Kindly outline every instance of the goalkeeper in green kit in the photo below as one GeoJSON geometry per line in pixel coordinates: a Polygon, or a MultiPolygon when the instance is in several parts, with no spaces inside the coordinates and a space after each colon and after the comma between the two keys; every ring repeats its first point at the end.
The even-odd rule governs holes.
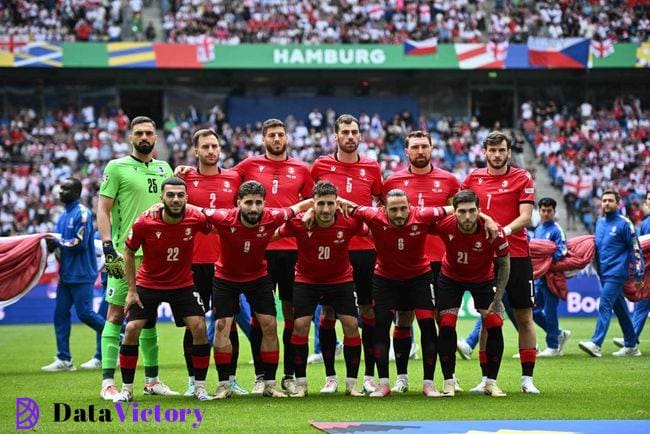
{"type": "MultiPolygon", "coordinates": [[[[118,393],[114,381],[114,375],[119,349],[119,336],[124,318],[124,306],[128,288],[127,282],[124,276],[124,263],[121,253],[124,249],[127,236],[136,218],[153,204],[160,202],[160,187],[163,181],[172,176],[172,170],[167,162],[153,159],[152,153],[157,139],[154,121],[144,116],[138,116],[131,121],[129,138],[132,145],[132,152],[129,156],[109,161],[105,169],[103,181],[101,185],[97,216],[98,225],[102,240],[108,278],[106,293],[106,299],[109,305],[101,342],[102,352],[102,380],[101,397],[106,400],[113,400],[118,393]]],[[[144,394],[169,395],[179,395],[158,379],[158,336],[154,324],[146,324],[140,336],[139,344],[143,354],[146,382],[144,389],[144,394]]],[[[142,258],[142,249],[136,251],[136,267],[140,266],[142,258]]]]}

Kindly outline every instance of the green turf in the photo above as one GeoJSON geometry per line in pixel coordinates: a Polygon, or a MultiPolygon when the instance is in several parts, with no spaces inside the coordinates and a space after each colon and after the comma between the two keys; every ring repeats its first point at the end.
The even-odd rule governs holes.
{"type": "MultiPolygon", "coordinates": [[[[251,396],[201,403],[185,397],[146,397],[136,388],[136,399],[140,407],[152,407],[161,402],[165,408],[201,408],[206,412],[201,429],[210,431],[265,432],[317,432],[307,424],[309,420],[328,421],[506,419],[650,419],[650,413],[650,357],[616,358],[610,355],[615,348],[609,339],[603,348],[605,356],[600,359],[588,357],[577,348],[578,341],[588,339],[593,331],[594,319],[561,320],[563,326],[574,331],[563,358],[539,360],[535,372],[535,383],[543,391],[541,396],[526,396],[519,391],[520,361],[510,358],[516,350],[516,336],[510,324],[505,327],[506,350],[498,383],[509,396],[501,400],[464,392],[451,399],[424,398],[421,394],[421,360],[410,362],[411,391],[405,395],[395,395],[380,400],[347,397],[340,393],[334,396],[319,396],[318,391],[323,384],[324,372],[322,365],[308,365],[310,396],[300,400],[290,399],[278,400],[251,396]]],[[[100,375],[98,371],[84,372],[44,373],[39,368],[51,362],[56,350],[52,325],[2,326],[0,334],[0,433],[15,429],[15,397],[30,397],[40,403],[41,417],[36,432],[70,432],[120,430],[140,431],[189,429],[189,424],[153,423],[145,424],[119,423],[113,404],[99,399],[100,375]],[[93,404],[99,408],[111,408],[114,420],[111,424],[93,423],[53,422],[55,402],[64,402],[76,408],[93,404]]],[[[183,391],[186,383],[186,373],[181,352],[182,331],[167,323],[160,326],[161,346],[161,378],[175,390],[183,391]]],[[[72,351],[76,365],[90,358],[94,350],[94,335],[86,326],[73,326],[72,351]]],[[[457,374],[466,390],[473,387],[481,377],[476,359],[469,361],[458,360],[457,374]]],[[[247,342],[244,336],[237,377],[244,387],[252,387],[253,373],[247,342]]],[[[217,381],[213,362],[208,376],[209,390],[213,390],[217,381]]],[[[470,320],[461,320],[458,327],[461,334],[467,333],[473,324],[470,320]]],[[[344,376],[345,364],[340,360],[336,365],[340,379],[344,376]]],[[[143,370],[139,368],[136,375],[136,384],[143,384],[143,370]]],[[[613,323],[609,338],[619,334],[618,326],[613,323]]],[[[441,373],[438,365],[436,372],[436,383],[441,387],[441,373]]],[[[641,344],[641,352],[650,353],[650,347],[641,344]]],[[[396,371],[391,363],[391,373],[396,371]]]]}

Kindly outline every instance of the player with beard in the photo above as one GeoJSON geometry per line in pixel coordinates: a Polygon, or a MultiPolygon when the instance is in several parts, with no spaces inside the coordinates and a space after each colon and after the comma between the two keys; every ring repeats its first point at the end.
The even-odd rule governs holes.
{"type": "Polygon", "coordinates": [[[275,380],[279,357],[274,289],[265,258],[265,251],[277,228],[300,212],[312,206],[311,198],[287,208],[265,208],[266,191],[258,181],[246,181],[240,187],[238,194],[237,209],[203,209],[209,221],[217,229],[222,247],[220,255],[215,265],[212,300],[216,308],[217,328],[214,341],[214,356],[219,378],[219,384],[214,396],[219,400],[232,396],[229,380],[232,352],[233,348],[229,336],[234,315],[239,309],[239,296],[243,293],[251,305],[251,309],[258,321],[262,334],[260,349],[260,356],[264,369],[264,396],[278,398],[287,396],[276,386],[275,380]]]}
{"type": "MultiPolygon", "coordinates": [[[[120,264],[128,232],[138,216],[149,207],[160,200],[160,187],[163,181],[171,176],[172,172],[167,162],[155,160],[152,154],[157,138],[154,120],[144,116],[138,116],[131,121],[129,138],[133,148],[129,156],[109,161],[104,171],[103,181],[100,187],[97,217],[97,223],[101,236],[108,274],[106,297],[109,306],[101,340],[102,354],[102,380],[101,397],[111,401],[118,393],[114,381],[114,373],[117,361],[119,346],[119,337],[124,317],[124,305],[129,286],[124,278],[124,269],[120,264]]],[[[140,346],[142,350],[146,377],[145,394],[178,395],[158,380],[158,338],[154,320],[147,324],[140,335],[140,346]]],[[[137,269],[142,261],[142,249],[135,251],[135,263],[137,269]]]]}
{"type": "MultiPolygon", "coordinates": [[[[431,163],[432,147],[431,137],[428,132],[417,130],[409,133],[405,140],[405,152],[409,160],[409,167],[390,176],[384,181],[382,197],[385,197],[389,190],[400,189],[406,192],[410,203],[418,207],[436,207],[449,205],[453,197],[460,189],[460,184],[453,174],[436,167],[431,163]]],[[[392,390],[394,392],[403,393],[408,391],[408,379],[407,374],[409,355],[412,344],[411,327],[414,313],[399,311],[397,318],[397,324],[394,330],[393,341],[398,378],[392,390]]],[[[430,262],[432,272],[434,289],[437,289],[437,280],[440,272],[442,258],[444,251],[444,244],[438,236],[430,234],[427,239],[425,252],[430,262]]],[[[461,388],[456,384],[457,390],[461,388]]]]}
{"type": "MultiPolygon", "coordinates": [[[[218,165],[221,148],[220,139],[217,133],[210,129],[199,129],[193,134],[192,139],[194,154],[198,161],[198,168],[188,168],[182,177],[186,181],[189,200],[189,204],[204,208],[229,208],[235,206],[237,192],[242,181],[238,173],[232,170],[221,169],[218,165]]],[[[206,234],[198,233],[195,239],[192,266],[195,287],[201,295],[206,312],[211,308],[212,280],[214,274],[214,264],[218,258],[221,250],[218,237],[216,233],[206,234]]],[[[238,329],[234,322],[230,335],[233,346],[231,389],[236,394],[248,394],[237,382],[235,377],[239,350],[238,329]]],[[[192,334],[186,328],[183,344],[185,359],[189,377],[188,388],[184,395],[189,396],[193,395],[194,383],[191,351],[192,347],[192,334]]],[[[213,331],[212,324],[209,331],[213,331]]]]}
{"type": "Polygon", "coordinates": [[[147,322],[155,322],[159,305],[163,302],[169,303],[177,326],[186,326],[192,333],[192,358],[195,383],[194,397],[202,401],[211,400],[204,385],[209,365],[210,347],[205,327],[203,303],[200,294],[194,289],[191,265],[194,238],[198,232],[209,233],[212,229],[205,215],[195,208],[186,209],[187,198],[186,183],[179,178],[173,177],[164,181],[161,185],[163,209],[155,218],[148,213],[141,214],[133,225],[125,242],[124,254],[126,279],[128,283],[128,293],[125,300],[124,309],[128,321],[120,351],[120,365],[123,382],[122,391],[113,401],[133,401],[133,383],[139,350],[138,339],[147,322]],[[135,253],[140,248],[143,252],[141,265],[136,274],[135,253]]]}
{"type": "MultiPolygon", "coordinates": [[[[368,231],[358,219],[344,216],[337,212],[337,190],[330,182],[322,181],[314,186],[314,206],[309,212],[313,214],[314,224],[308,228],[303,222],[301,213],[278,229],[279,236],[294,236],[298,243],[298,257],[294,291],[295,325],[291,341],[294,347],[295,359],[296,383],[291,397],[303,397],[307,395],[306,367],[308,352],[308,338],[310,325],[316,306],[321,302],[332,306],[341,322],[344,334],[344,355],[346,367],[346,394],[352,396],[365,396],[357,386],[357,379],[361,350],[361,341],[358,330],[357,310],[352,273],[348,252],[348,245],[353,236],[368,231]]],[[[328,376],[337,374],[329,372],[328,376]]]]}
{"type": "MultiPolygon", "coordinates": [[[[244,181],[258,181],[267,192],[266,205],[277,208],[287,207],[312,196],[313,183],[307,166],[302,162],[288,155],[288,140],[284,123],[277,119],[268,119],[262,125],[262,133],[265,150],[264,155],[247,158],[234,168],[244,181]]],[[[297,248],[295,238],[280,238],[267,246],[266,259],[273,288],[277,287],[282,306],[284,325],[282,337],[283,345],[283,359],[284,373],[281,385],[284,390],[291,391],[295,383],[294,376],[292,346],[290,341],[293,330],[293,293],[295,266],[297,259],[297,248]]],[[[253,316],[251,320],[251,342],[256,374],[256,379],[252,394],[261,394],[264,388],[263,371],[263,364],[260,358],[260,344],[262,336],[259,321],[253,316]]]]}
{"type": "Polygon", "coordinates": [[[440,320],[439,353],[444,378],[443,397],[451,397],[455,396],[455,382],[452,376],[455,370],[456,330],[457,317],[465,290],[470,291],[476,308],[480,313],[487,330],[486,352],[487,357],[485,394],[494,397],[506,396],[498,387],[496,383],[504,346],[502,330],[503,320],[501,314],[505,309],[501,301],[510,272],[509,249],[508,242],[502,234],[491,241],[486,241],[483,232],[484,223],[479,219],[479,203],[475,193],[470,190],[462,190],[453,197],[454,213],[430,229],[434,233],[439,234],[446,247],[439,276],[437,304],[440,320]],[[494,280],[494,262],[499,266],[498,279],[494,280]]]}
{"type": "MultiPolygon", "coordinates": [[[[358,149],[360,138],[359,122],[353,115],[343,114],[337,119],[334,127],[337,150],[334,154],[320,157],[312,164],[311,173],[315,182],[323,180],[329,181],[337,188],[339,197],[364,206],[371,206],[373,201],[378,202],[382,191],[382,174],[377,161],[360,155],[358,149]]],[[[362,337],[365,367],[365,372],[363,385],[366,392],[371,393],[377,388],[374,379],[373,333],[376,321],[372,305],[372,279],[376,256],[373,242],[365,237],[354,237],[350,243],[349,254],[352,267],[362,325],[362,337]]],[[[329,372],[333,371],[336,344],[335,317],[333,309],[328,306],[323,306],[323,315],[321,319],[319,335],[324,364],[329,372]]],[[[338,383],[335,377],[331,377],[321,392],[326,393],[335,393],[338,383]]]]}
{"type": "Polygon", "coordinates": [[[434,376],[436,349],[436,336],[432,274],[429,261],[424,252],[429,226],[443,219],[450,209],[425,207],[417,208],[411,206],[404,190],[395,189],[387,192],[384,206],[380,208],[365,207],[343,200],[339,200],[351,215],[360,218],[371,230],[376,245],[377,259],[372,284],[375,317],[377,321],[374,336],[374,352],[379,378],[379,385],[369,396],[380,398],[390,395],[388,352],[390,339],[389,334],[394,311],[414,311],[420,328],[423,359],[423,394],[428,397],[439,397],[440,393],[435,389],[434,376]]]}
{"type": "MultiPolygon", "coordinates": [[[[536,337],[532,313],[532,308],[535,303],[533,281],[533,270],[525,227],[530,223],[534,204],[534,182],[530,173],[524,169],[509,166],[508,162],[511,156],[512,139],[500,131],[493,131],[484,139],[483,150],[488,167],[472,171],[463,183],[462,188],[474,191],[482,205],[482,211],[492,217],[502,227],[510,246],[511,270],[503,300],[506,307],[510,306],[514,311],[519,337],[519,352],[522,369],[521,389],[524,393],[537,394],[541,393],[533,384],[533,375],[536,359],[536,337]]],[[[487,376],[486,330],[483,326],[481,332],[479,357],[484,379],[471,391],[476,392],[485,392],[487,376]]]]}

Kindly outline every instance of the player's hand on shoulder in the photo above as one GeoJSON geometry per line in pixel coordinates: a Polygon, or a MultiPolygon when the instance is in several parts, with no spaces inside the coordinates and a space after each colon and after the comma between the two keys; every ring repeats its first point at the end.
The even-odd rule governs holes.
{"type": "Polygon", "coordinates": [[[305,211],[302,217],[302,221],[306,228],[310,228],[313,226],[315,217],[315,213],[313,208],[310,208],[306,211],[305,211]]]}
{"type": "Polygon", "coordinates": [[[498,226],[494,220],[490,218],[485,220],[485,227],[486,239],[490,242],[494,241],[497,237],[501,235],[501,231],[500,231],[498,226]]]}
{"type": "Polygon", "coordinates": [[[339,209],[344,216],[349,217],[350,213],[351,213],[353,208],[357,206],[355,203],[345,199],[338,197],[337,200],[337,204],[339,209]]]}
{"type": "Polygon", "coordinates": [[[183,165],[178,165],[174,170],[173,174],[174,176],[183,178],[192,168],[191,166],[183,165]]]}
{"type": "Polygon", "coordinates": [[[164,207],[165,206],[161,203],[156,203],[146,210],[144,214],[147,216],[151,217],[152,219],[156,219],[161,211],[164,207]]]}

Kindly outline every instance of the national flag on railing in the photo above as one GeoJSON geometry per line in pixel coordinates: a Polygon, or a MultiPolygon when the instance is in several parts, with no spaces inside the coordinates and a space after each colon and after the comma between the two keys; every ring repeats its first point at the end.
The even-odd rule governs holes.
{"type": "Polygon", "coordinates": [[[532,37],[528,39],[529,59],[530,65],[549,68],[585,69],[587,65],[589,54],[590,40],[585,38],[562,38],[558,39],[541,37],[532,37]]]}
{"type": "Polygon", "coordinates": [[[592,40],[590,44],[590,51],[593,56],[599,58],[603,58],[607,57],[611,55],[615,52],[614,45],[614,41],[611,39],[606,39],[603,41],[598,41],[592,40]]]}

